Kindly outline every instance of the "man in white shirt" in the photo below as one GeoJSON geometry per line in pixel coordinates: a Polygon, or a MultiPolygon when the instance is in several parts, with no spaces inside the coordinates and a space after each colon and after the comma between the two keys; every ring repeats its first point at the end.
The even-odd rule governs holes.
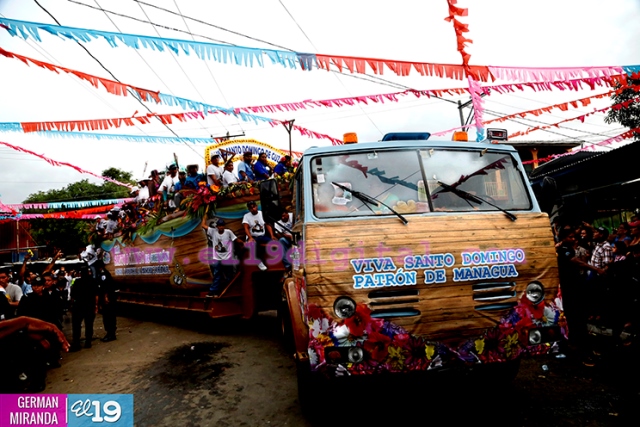
{"type": "Polygon", "coordinates": [[[213,154],[211,157],[211,164],[207,167],[206,171],[207,181],[207,185],[213,185],[222,186],[222,176],[224,171],[223,167],[219,166],[220,160],[220,154],[213,154]]]}
{"type": "Polygon", "coordinates": [[[140,185],[140,187],[137,196],[135,196],[135,202],[139,205],[143,206],[147,201],[149,199],[150,195],[148,184],[150,180],[148,179],[150,178],[143,178],[138,181],[140,185]]]}
{"type": "Polygon", "coordinates": [[[233,172],[234,168],[234,164],[230,159],[225,165],[224,170],[224,174],[223,172],[222,178],[223,188],[227,188],[230,184],[235,183],[238,181],[236,176],[233,172]]]}
{"type": "Polygon", "coordinates": [[[167,173],[158,190],[158,192],[162,194],[164,206],[167,210],[172,211],[176,208],[175,201],[174,203],[175,184],[179,182],[177,174],[178,169],[176,164],[171,164],[168,169],[168,173],[167,173]]]}
{"type": "Polygon", "coordinates": [[[293,241],[292,233],[293,221],[293,215],[285,210],[283,210],[280,220],[275,222],[274,226],[276,233],[280,236],[279,241],[283,248],[282,255],[282,260],[283,264],[286,269],[291,269],[291,264],[287,256],[287,252],[291,249],[293,241]]]}
{"type": "Polygon", "coordinates": [[[262,212],[258,210],[256,202],[251,201],[246,204],[249,211],[243,218],[243,225],[247,238],[247,243],[252,243],[256,245],[258,254],[257,255],[260,261],[258,265],[260,270],[265,271],[267,268],[263,261],[264,255],[264,250],[262,245],[266,244],[275,239],[271,225],[266,223],[263,218],[262,212]]]}
{"type": "Polygon", "coordinates": [[[243,244],[230,229],[225,229],[225,221],[222,219],[218,219],[215,228],[209,227],[206,222],[206,214],[203,218],[201,226],[206,232],[212,243],[211,257],[211,261],[210,265],[213,273],[213,281],[208,296],[215,297],[219,296],[222,291],[232,278],[235,272],[235,266],[238,262],[234,255],[234,249],[233,245],[235,242],[243,244]]]}

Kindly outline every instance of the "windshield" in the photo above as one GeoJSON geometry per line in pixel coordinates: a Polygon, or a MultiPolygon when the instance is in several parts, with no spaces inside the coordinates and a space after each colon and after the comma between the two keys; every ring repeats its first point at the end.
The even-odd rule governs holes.
{"type": "Polygon", "coordinates": [[[314,214],[320,218],[329,218],[353,216],[395,215],[388,207],[402,214],[437,212],[493,211],[498,209],[515,210],[531,210],[531,204],[522,176],[516,168],[513,158],[508,154],[502,153],[447,149],[407,149],[403,150],[364,152],[319,156],[312,159],[311,166],[314,214]],[[367,203],[350,193],[347,188],[373,198],[379,203],[367,203]],[[478,197],[464,197],[465,192],[478,197]]]}

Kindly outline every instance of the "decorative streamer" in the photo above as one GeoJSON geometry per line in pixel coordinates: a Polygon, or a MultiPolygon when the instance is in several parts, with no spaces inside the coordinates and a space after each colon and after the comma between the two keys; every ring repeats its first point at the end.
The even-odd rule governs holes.
{"type": "MultiPolygon", "coordinates": [[[[27,64],[31,63],[51,71],[58,72],[58,70],[69,73],[92,83],[95,87],[99,87],[98,82],[110,93],[125,97],[128,93],[127,88],[131,89],[143,101],[153,101],[167,105],[179,106],[186,110],[196,110],[208,115],[210,111],[222,110],[229,114],[276,112],[289,112],[314,107],[333,107],[352,106],[358,103],[383,103],[387,101],[398,102],[400,97],[412,95],[418,98],[422,96],[430,96],[442,97],[446,95],[459,95],[468,93],[468,89],[460,88],[418,90],[412,89],[391,93],[360,96],[319,100],[306,100],[297,102],[227,109],[173,96],[126,84],[121,83],[62,67],[10,52],[0,48],[0,54],[8,58],[18,59],[27,64]]],[[[482,86],[483,91],[487,95],[494,91],[501,93],[515,92],[516,89],[522,91],[526,88],[530,88],[535,91],[544,90],[581,90],[584,83],[592,90],[597,86],[607,86],[612,87],[618,84],[626,86],[626,74],[620,74],[607,77],[589,77],[565,81],[537,82],[482,86]]],[[[151,137],[153,142],[163,142],[161,137],[151,137]]],[[[21,127],[16,122],[16,129],[4,129],[22,131],[21,127]]],[[[131,141],[140,142],[140,139],[131,141]]]]}
{"type": "Polygon", "coordinates": [[[521,162],[524,164],[531,164],[537,162],[547,162],[555,159],[561,157],[569,156],[581,151],[592,151],[597,147],[601,147],[609,145],[616,142],[620,142],[626,139],[633,138],[636,134],[640,133],[640,127],[634,128],[614,137],[608,139],[595,144],[566,153],[560,154],[551,155],[547,157],[535,160],[525,161],[521,162]]]}
{"type": "Polygon", "coordinates": [[[460,54],[462,59],[462,63],[469,85],[469,92],[474,110],[474,118],[476,130],[476,141],[480,141],[484,140],[484,131],[482,119],[484,109],[481,95],[485,94],[478,81],[481,80],[477,74],[471,72],[469,64],[470,55],[466,50],[466,45],[474,42],[463,34],[469,32],[468,25],[460,22],[455,18],[468,16],[468,9],[456,7],[457,0],[447,0],[449,12],[449,16],[444,21],[452,22],[456,35],[457,45],[457,49],[460,54]]]}
{"type": "Polygon", "coordinates": [[[551,124],[529,128],[525,132],[519,131],[509,135],[509,138],[526,135],[534,131],[547,129],[553,127],[558,127],[560,124],[576,120],[581,120],[579,121],[584,122],[585,118],[591,115],[598,113],[604,112],[610,109],[618,110],[624,108],[626,108],[630,105],[635,102],[640,102],[640,97],[628,100],[606,107],[599,109],[594,109],[594,111],[572,118],[567,119],[551,124]]]}
{"type": "MultiPolygon", "coordinates": [[[[22,204],[14,204],[6,205],[14,210],[33,209],[71,209],[93,207],[101,206],[103,212],[105,209],[105,205],[118,206],[135,200],[132,198],[119,199],[109,199],[99,200],[77,201],[53,202],[30,203],[22,204]]],[[[86,212],[90,214],[94,212],[86,212]]]]}
{"type": "Polygon", "coordinates": [[[129,93],[128,89],[134,91],[142,100],[149,101],[153,100],[157,103],[161,103],[157,92],[152,91],[130,85],[80,72],[75,70],[59,66],[7,51],[0,47],[0,55],[10,58],[17,59],[28,65],[30,63],[57,73],[60,71],[73,75],[88,82],[97,88],[102,85],[109,93],[120,96],[125,96],[129,93]]]}
{"type": "Polygon", "coordinates": [[[81,173],[88,174],[96,177],[116,184],[128,188],[132,188],[132,186],[128,184],[123,183],[108,177],[101,176],[92,172],[88,171],[66,162],[60,162],[20,147],[18,147],[2,141],[0,141],[0,144],[4,145],[17,151],[23,152],[40,158],[46,161],[50,164],[54,166],[66,166],[71,168],[81,173]]]}
{"type": "Polygon", "coordinates": [[[395,60],[293,52],[289,51],[232,46],[219,44],[85,29],[9,19],[0,17],[0,26],[6,29],[10,34],[28,40],[30,36],[41,43],[40,31],[79,42],[89,42],[95,39],[103,39],[112,47],[117,47],[119,43],[138,50],[142,47],[160,51],[170,50],[176,54],[183,53],[188,55],[192,52],[200,59],[251,67],[255,64],[264,67],[263,57],[266,56],[272,63],[293,69],[310,70],[314,68],[329,70],[332,64],[341,70],[346,69],[353,73],[364,73],[369,69],[375,74],[382,74],[385,67],[399,76],[407,76],[412,69],[424,76],[440,77],[461,80],[471,75],[477,81],[493,81],[499,78],[509,80],[564,80],[580,77],[608,77],[615,74],[640,72],[640,65],[561,68],[524,68],[478,65],[473,66],[469,64],[470,55],[465,51],[465,44],[473,42],[463,35],[469,30],[467,24],[463,24],[455,17],[466,16],[467,10],[455,6],[457,0],[448,0],[450,16],[446,20],[453,23],[456,34],[458,49],[462,55],[463,65],[400,61],[395,60]]]}
{"type": "MultiPolygon", "coordinates": [[[[160,119],[163,123],[170,124],[174,119],[183,122],[190,119],[200,118],[204,118],[204,113],[197,111],[194,112],[163,114],[150,113],[143,116],[137,116],[126,118],[95,119],[89,120],[65,121],[37,122],[29,122],[17,123],[25,133],[34,132],[42,132],[51,130],[66,131],[56,134],[62,136],[76,129],[81,130],[97,130],[108,129],[113,127],[130,126],[135,126],[134,120],[142,124],[150,123],[150,119],[154,117],[160,119]]],[[[318,139],[326,139],[331,141],[333,145],[342,145],[341,140],[322,133],[316,132],[300,126],[294,125],[294,127],[301,135],[318,139]]],[[[251,116],[265,121],[274,127],[284,123],[283,121],[252,115],[251,116]]],[[[0,130],[11,130],[13,131],[17,129],[16,123],[0,123],[0,130]]]]}

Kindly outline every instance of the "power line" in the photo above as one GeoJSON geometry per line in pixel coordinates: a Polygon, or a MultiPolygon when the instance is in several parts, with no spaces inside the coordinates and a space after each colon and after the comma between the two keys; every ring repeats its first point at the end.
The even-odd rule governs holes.
{"type": "Polygon", "coordinates": [[[294,50],[272,43],[250,36],[212,24],[208,22],[187,16],[185,16],[165,8],[139,0],[132,0],[138,3],[143,4],[147,6],[161,10],[174,15],[182,16],[187,19],[227,32],[235,35],[259,42],[264,43],[271,46],[290,51],[294,50]]]}
{"type": "MultiPolygon", "coordinates": [[[[79,46],[93,59],[116,81],[121,83],[110,70],[105,67],[103,63],[99,60],[83,45],[79,41],[74,42],[79,46]]],[[[127,88],[127,90],[131,95],[135,99],[150,113],[152,113],[151,109],[135,95],[131,89],[127,88]]],[[[34,0],[35,3],[56,22],[57,26],[62,24],[45,8],[37,1],[39,0],[34,0]]],[[[163,123],[160,119],[156,117],[156,119],[166,127],[175,137],[180,138],[167,124],[163,123]]],[[[195,152],[195,150],[187,144],[183,143],[188,147],[195,152]]]]}
{"type": "MultiPolygon", "coordinates": [[[[88,4],[74,0],[66,0],[69,2],[79,5],[111,14],[117,16],[133,20],[139,22],[152,25],[154,26],[181,33],[193,35],[192,33],[176,28],[156,23],[151,21],[138,18],[133,16],[127,15],[117,12],[111,10],[105,9],[98,4],[98,7],[88,4]]],[[[197,34],[197,36],[214,42],[223,44],[227,44],[231,46],[237,46],[237,45],[227,42],[212,38],[201,34],[197,34]]]]}
{"type": "MultiPolygon", "coordinates": [[[[228,108],[230,105],[222,89],[214,75],[207,61],[204,61],[205,65],[224,102],[224,106],[225,104],[228,108]]],[[[174,4],[181,16],[181,18],[186,28],[192,39],[195,41],[195,38],[191,30],[178,5],[176,0],[174,0],[174,4]]],[[[225,131],[229,131],[226,127],[216,114],[215,117],[217,121],[225,128],[225,131]]],[[[236,118],[236,124],[242,129],[241,121],[236,118]]]]}
{"type": "MultiPolygon", "coordinates": [[[[198,95],[199,95],[202,102],[205,102],[205,99],[193,82],[189,76],[180,64],[176,57],[174,52],[170,52],[172,58],[187,80],[195,90],[198,95]]],[[[143,14],[149,19],[149,18],[142,6],[142,5],[138,4],[143,14]]],[[[168,85],[161,79],[160,79],[162,83],[166,86],[173,95],[173,93],[168,85]]],[[[157,35],[161,37],[156,27],[152,26],[157,35]]],[[[97,0],[94,0],[99,7],[97,0]]],[[[204,128],[200,122],[200,126],[204,129],[204,128]]],[[[148,63],[147,66],[151,69],[148,63]]],[[[121,32],[117,26],[119,32],[121,32]]],[[[105,15],[107,15],[105,11],[105,15]]],[[[138,53],[139,51],[136,49],[138,53]]]]}

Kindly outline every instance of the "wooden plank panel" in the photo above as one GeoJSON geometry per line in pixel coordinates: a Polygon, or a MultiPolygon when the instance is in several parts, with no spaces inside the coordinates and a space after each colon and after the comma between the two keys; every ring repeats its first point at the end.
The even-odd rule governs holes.
{"type": "MultiPolygon", "coordinates": [[[[320,306],[332,313],[334,300],[341,295],[351,296],[358,303],[367,303],[372,310],[388,308],[411,308],[421,311],[420,316],[390,318],[394,323],[416,334],[436,337],[480,335],[483,329],[495,326],[508,310],[489,312],[476,310],[476,306],[492,303],[473,300],[473,285],[478,283],[515,282],[515,296],[494,302],[517,302],[529,281],[542,280],[545,286],[547,300],[556,297],[558,281],[557,259],[548,217],[544,214],[517,214],[519,219],[513,222],[496,214],[437,216],[410,218],[407,226],[402,225],[396,218],[372,219],[326,223],[308,224],[305,229],[305,269],[309,302],[320,306]],[[349,263],[350,259],[391,257],[394,269],[390,264],[388,273],[395,273],[404,267],[404,255],[453,254],[454,266],[444,267],[446,283],[424,284],[424,268],[409,271],[416,271],[417,285],[354,289],[355,268],[349,263]],[[487,262],[477,267],[512,264],[517,272],[517,277],[511,277],[453,282],[453,269],[462,267],[462,252],[501,250],[520,249],[524,252],[524,261],[509,263],[487,262]],[[396,304],[371,305],[381,300],[368,297],[372,290],[395,290],[399,289],[417,290],[420,295],[403,297],[415,301],[396,304]]],[[[393,298],[381,301],[393,302],[393,298]]]]}

